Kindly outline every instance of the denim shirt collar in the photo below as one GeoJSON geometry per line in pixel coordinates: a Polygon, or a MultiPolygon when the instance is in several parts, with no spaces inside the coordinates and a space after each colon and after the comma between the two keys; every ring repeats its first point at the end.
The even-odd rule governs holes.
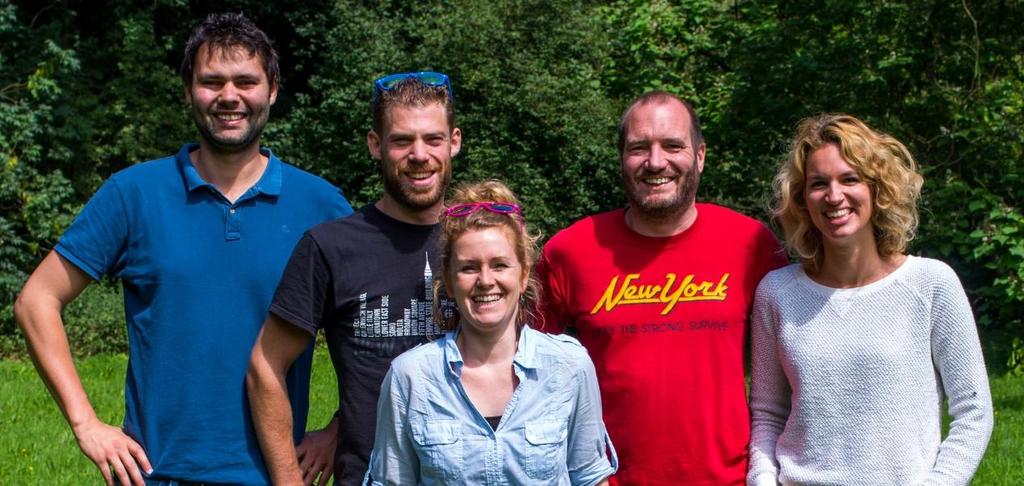
{"type": "MultiPolygon", "coordinates": [[[[260,147],[260,153],[268,158],[268,163],[259,180],[242,196],[240,200],[260,194],[271,196],[277,196],[281,193],[282,179],[282,163],[273,153],[270,149],[260,147]]],[[[189,154],[200,146],[195,143],[191,143],[183,146],[175,156],[185,182],[188,191],[191,192],[202,187],[207,187],[216,190],[214,186],[202,178],[192,162],[189,154]]]]}
{"type": "MultiPolygon", "coordinates": [[[[537,359],[536,354],[535,332],[527,324],[520,329],[516,352],[513,359],[513,363],[519,370],[531,370],[541,368],[541,360],[537,359]]],[[[456,342],[458,334],[462,331],[460,327],[445,334],[443,344],[445,361],[448,365],[448,372],[456,377],[460,376],[464,362],[456,342]]]]}

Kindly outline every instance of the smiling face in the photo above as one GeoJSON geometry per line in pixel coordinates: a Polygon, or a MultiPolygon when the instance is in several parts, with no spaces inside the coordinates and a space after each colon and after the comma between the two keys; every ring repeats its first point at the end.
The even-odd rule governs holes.
{"type": "Polygon", "coordinates": [[[439,208],[451,177],[451,160],[459,152],[461,145],[461,131],[457,128],[451,130],[445,109],[439,102],[422,106],[395,106],[390,109],[381,134],[371,131],[368,136],[368,146],[372,156],[381,162],[385,189],[385,196],[407,210],[420,211],[439,208]]]}
{"type": "Polygon", "coordinates": [[[703,165],[705,149],[703,144],[694,146],[691,130],[692,121],[686,108],[677,99],[660,102],[649,102],[633,107],[627,118],[622,157],[622,176],[626,193],[632,207],[645,216],[657,219],[682,215],[693,205],[703,165]]]}
{"type": "Polygon", "coordinates": [[[240,152],[257,144],[268,119],[270,107],[276,101],[277,87],[269,82],[261,61],[256,55],[251,55],[242,47],[212,50],[206,45],[202,45],[195,58],[192,84],[185,89],[186,100],[190,105],[194,120],[204,143],[214,150],[230,153],[240,152]]]}
{"type": "Polygon", "coordinates": [[[462,234],[452,243],[449,273],[447,277],[449,293],[458,305],[464,332],[479,334],[500,333],[515,323],[521,294],[527,285],[528,273],[516,255],[512,230],[502,227],[488,227],[483,229],[471,229],[462,234]]]}
{"type": "Polygon", "coordinates": [[[875,247],[874,227],[871,222],[873,203],[871,189],[855,169],[848,164],[835,144],[826,144],[810,153],[807,159],[803,195],[807,211],[812,222],[822,235],[825,247],[840,245],[868,245],[875,247]]]}

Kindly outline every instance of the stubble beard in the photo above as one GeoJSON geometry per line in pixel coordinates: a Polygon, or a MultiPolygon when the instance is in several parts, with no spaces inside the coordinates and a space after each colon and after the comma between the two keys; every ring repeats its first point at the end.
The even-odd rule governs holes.
{"type": "Polygon", "coordinates": [[[632,210],[641,218],[653,221],[665,221],[679,217],[687,211],[694,203],[700,180],[700,172],[697,167],[696,160],[688,171],[682,175],[684,179],[682,184],[674,195],[668,198],[644,198],[639,195],[637,185],[642,184],[639,180],[643,173],[632,175],[623,172],[622,176],[626,194],[632,210]]]}
{"type": "Polygon", "coordinates": [[[238,138],[229,138],[219,137],[214,131],[212,126],[214,122],[210,120],[213,116],[209,111],[201,112],[193,106],[193,121],[202,139],[214,150],[221,153],[238,153],[250,148],[253,144],[258,144],[269,117],[268,110],[262,110],[258,113],[251,112],[246,116],[249,122],[245,131],[238,138]]]}

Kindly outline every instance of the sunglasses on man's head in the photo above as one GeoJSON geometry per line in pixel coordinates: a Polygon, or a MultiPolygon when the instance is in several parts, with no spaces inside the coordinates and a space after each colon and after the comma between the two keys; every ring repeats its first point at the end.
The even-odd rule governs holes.
{"type": "Polygon", "coordinates": [[[446,74],[428,71],[422,71],[420,72],[398,73],[385,76],[380,78],[375,81],[373,96],[374,101],[378,99],[381,92],[388,91],[395,88],[402,81],[410,78],[415,79],[424,85],[437,87],[444,86],[450,100],[453,100],[453,92],[449,78],[446,74]]]}
{"type": "Polygon", "coordinates": [[[521,208],[516,204],[497,202],[477,202],[475,203],[468,203],[455,205],[445,209],[444,214],[450,217],[464,217],[472,214],[482,209],[499,214],[513,214],[522,217],[521,208]]]}

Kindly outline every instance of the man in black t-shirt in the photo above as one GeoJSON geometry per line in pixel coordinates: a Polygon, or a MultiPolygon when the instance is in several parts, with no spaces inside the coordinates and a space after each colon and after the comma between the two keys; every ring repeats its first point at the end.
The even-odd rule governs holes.
{"type": "Polygon", "coordinates": [[[393,357],[442,333],[431,315],[433,273],[439,268],[435,246],[444,194],[451,177],[451,160],[461,149],[461,131],[455,127],[452,91],[447,76],[437,73],[421,72],[390,75],[376,81],[373,96],[373,126],[367,137],[368,150],[379,163],[386,192],[377,203],[363,207],[352,216],[318,225],[304,235],[292,254],[276,292],[269,315],[254,348],[247,378],[248,392],[259,441],[274,484],[299,484],[310,480],[298,462],[291,440],[290,411],[284,388],[284,374],[320,328],[324,329],[337,377],[340,397],[338,439],[334,470],[337,485],[359,484],[365,474],[375,434],[376,410],[380,386],[393,357]]]}

